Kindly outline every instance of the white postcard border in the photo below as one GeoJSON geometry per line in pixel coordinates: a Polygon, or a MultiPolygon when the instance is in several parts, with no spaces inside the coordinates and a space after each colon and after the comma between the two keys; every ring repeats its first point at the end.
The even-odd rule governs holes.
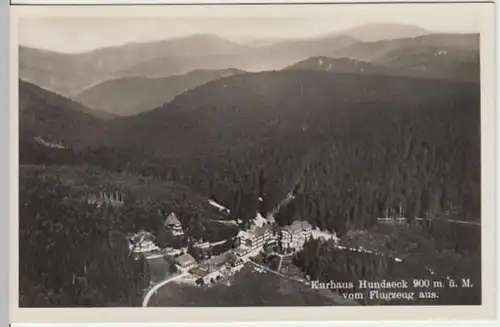
{"type": "MultiPolygon", "coordinates": [[[[150,6],[136,7],[115,6],[111,7],[35,7],[23,6],[11,8],[10,84],[11,88],[10,109],[10,170],[11,174],[10,187],[10,305],[11,322],[18,323],[67,323],[84,322],[88,323],[107,322],[178,322],[293,321],[358,321],[381,320],[419,320],[423,319],[456,320],[492,319],[494,312],[495,283],[494,278],[494,186],[493,182],[495,150],[494,79],[494,26],[493,4],[470,4],[472,13],[476,11],[480,19],[481,47],[481,115],[482,133],[481,137],[482,155],[482,263],[483,306],[380,306],[358,307],[263,307],[241,308],[111,308],[67,309],[18,308],[18,132],[18,64],[17,21],[19,17],[26,15],[75,16],[157,16],[161,14],[178,16],[215,15],[271,15],[310,14],[327,15],[324,5],[321,9],[313,5],[300,7],[267,5],[250,7],[236,6],[189,6],[157,7],[150,6]]],[[[433,5],[430,10],[440,10],[433,5]]],[[[408,4],[404,6],[422,6],[414,4],[408,4]]],[[[451,3],[448,8],[451,15],[451,3]]],[[[446,19],[445,10],[442,19],[446,19]]]]}

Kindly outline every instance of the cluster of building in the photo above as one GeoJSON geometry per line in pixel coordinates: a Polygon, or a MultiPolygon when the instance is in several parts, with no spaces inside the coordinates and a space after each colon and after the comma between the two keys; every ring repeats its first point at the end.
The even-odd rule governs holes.
{"type": "Polygon", "coordinates": [[[199,264],[196,261],[190,254],[184,254],[176,258],[176,265],[179,270],[184,272],[188,271],[192,275],[198,280],[202,280],[204,284],[209,284],[231,273],[231,270],[236,267],[243,265],[243,260],[231,252],[227,252],[211,258],[199,264]]]}
{"type": "MultiPolygon", "coordinates": [[[[301,250],[305,242],[312,236],[312,227],[308,222],[302,221],[296,221],[290,225],[284,227],[280,227],[272,221],[268,220],[263,225],[255,224],[248,230],[239,232],[235,240],[235,248],[225,253],[213,257],[198,263],[196,259],[189,253],[183,253],[174,260],[178,270],[184,272],[188,272],[195,277],[198,282],[202,281],[206,284],[215,282],[225,276],[231,274],[234,269],[243,265],[245,256],[260,252],[265,249],[275,248],[284,252],[297,251],[301,250]]],[[[143,254],[161,251],[158,246],[154,243],[155,239],[154,235],[146,231],[142,230],[135,234],[129,235],[130,251],[139,254],[143,254]]],[[[175,213],[170,213],[166,218],[164,222],[164,228],[174,236],[183,236],[184,232],[180,221],[175,213]]],[[[206,244],[199,243],[201,247],[206,244]]],[[[206,246],[211,246],[207,242],[206,246]]]]}
{"type": "Polygon", "coordinates": [[[312,231],[312,225],[305,221],[296,221],[292,224],[284,227],[280,227],[274,224],[270,224],[244,231],[240,231],[237,237],[237,247],[232,251],[239,257],[246,255],[251,252],[262,249],[265,246],[278,246],[281,250],[286,252],[293,251],[297,251],[303,248],[304,243],[311,237],[312,231]]]}
{"type": "MultiPolygon", "coordinates": [[[[129,245],[130,250],[135,253],[141,253],[143,254],[160,251],[160,249],[155,243],[155,237],[152,233],[142,230],[137,233],[128,235],[129,245]]],[[[164,226],[166,230],[170,232],[174,236],[183,236],[184,232],[180,221],[177,217],[175,213],[170,213],[166,218],[164,222],[164,226]]]]}
{"type": "Polygon", "coordinates": [[[297,221],[292,224],[284,227],[280,227],[274,224],[269,224],[262,226],[254,227],[246,231],[240,231],[236,238],[236,248],[230,251],[211,258],[199,264],[190,254],[183,254],[176,258],[176,266],[181,271],[191,273],[198,280],[202,280],[204,284],[212,283],[230,272],[234,268],[243,265],[243,257],[253,252],[262,251],[264,247],[279,246],[284,252],[297,251],[303,248],[304,244],[312,235],[312,227],[308,222],[302,221],[297,221]]]}

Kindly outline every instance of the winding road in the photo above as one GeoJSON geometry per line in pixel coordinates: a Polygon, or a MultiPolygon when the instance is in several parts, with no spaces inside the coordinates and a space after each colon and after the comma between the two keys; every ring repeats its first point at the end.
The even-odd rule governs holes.
{"type": "Polygon", "coordinates": [[[159,289],[170,282],[181,278],[187,275],[189,273],[185,272],[165,280],[153,286],[146,294],[144,298],[142,303],[142,307],[147,307],[150,299],[153,294],[159,289]]]}

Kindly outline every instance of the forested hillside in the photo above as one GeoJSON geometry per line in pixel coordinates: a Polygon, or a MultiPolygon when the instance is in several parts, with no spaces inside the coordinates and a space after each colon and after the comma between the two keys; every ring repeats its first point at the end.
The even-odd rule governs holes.
{"type": "Polygon", "coordinates": [[[20,201],[19,205],[20,301],[20,306],[139,306],[144,289],[150,285],[147,266],[140,260],[135,262],[131,257],[125,236],[129,233],[144,229],[152,232],[156,237],[157,244],[163,247],[172,244],[173,240],[163,227],[165,216],[174,211],[181,221],[188,237],[198,240],[216,241],[236,235],[236,228],[214,223],[210,219],[226,219],[219,212],[209,205],[207,199],[176,183],[168,183],[124,173],[119,174],[88,166],[20,166],[20,201]],[[125,203],[122,207],[105,206],[100,208],[87,202],[90,195],[99,195],[100,191],[110,194],[120,193],[125,203]]]}
{"type": "Polygon", "coordinates": [[[27,82],[19,79],[19,131],[20,141],[22,144],[34,142],[34,138],[40,137],[48,142],[52,142],[66,146],[78,147],[88,144],[93,137],[102,132],[105,127],[105,119],[100,119],[105,116],[105,112],[101,115],[77,103],[27,82]]]}
{"type": "Polygon", "coordinates": [[[287,71],[247,74],[209,83],[182,95],[164,107],[133,117],[113,121],[101,142],[124,153],[126,160],[114,159],[99,160],[113,169],[128,169],[182,183],[216,199],[246,216],[252,216],[260,205],[256,198],[264,197],[263,211],[273,207],[297,184],[297,197],[290,208],[295,212],[277,220],[282,223],[300,216],[324,228],[339,230],[369,225],[388,208],[403,208],[406,215],[438,215],[447,208],[454,208],[464,220],[478,220],[480,216],[480,129],[479,88],[477,84],[406,78],[287,71]]]}

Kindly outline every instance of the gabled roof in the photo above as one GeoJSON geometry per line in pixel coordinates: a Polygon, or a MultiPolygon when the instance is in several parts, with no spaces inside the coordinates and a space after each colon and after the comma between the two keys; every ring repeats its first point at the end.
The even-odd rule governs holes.
{"type": "Polygon", "coordinates": [[[179,219],[177,218],[176,214],[172,212],[173,213],[169,214],[165,220],[165,226],[172,225],[180,225],[181,223],[179,219]]]}
{"type": "Polygon", "coordinates": [[[138,233],[134,234],[131,235],[129,239],[134,243],[136,244],[139,243],[146,241],[153,241],[155,240],[155,236],[149,232],[142,230],[141,229],[138,233]]]}
{"type": "Polygon", "coordinates": [[[291,224],[293,225],[289,225],[283,228],[283,230],[288,232],[292,234],[296,233],[302,229],[301,225],[299,224],[291,224]]]}
{"type": "Polygon", "coordinates": [[[269,223],[275,223],[276,221],[273,215],[268,215],[266,218],[269,223]]]}
{"type": "Polygon", "coordinates": [[[256,237],[255,233],[252,231],[240,231],[237,236],[238,237],[246,239],[252,239],[256,237]]]}
{"type": "Polygon", "coordinates": [[[266,231],[268,231],[268,227],[266,226],[261,226],[263,227],[258,227],[253,230],[253,233],[259,237],[261,237],[265,235],[266,231]]]}
{"type": "Polygon", "coordinates": [[[197,263],[196,262],[196,261],[191,255],[186,253],[186,254],[180,256],[175,260],[182,266],[186,266],[197,263]]]}
{"type": "Polygon", "coordinates": [[[299,232],[300,230],[304,230],[312,228],[311,224],[306,221],[294,221],[292,224],[287,226],[282,229],[285,230],[292,234],[299,232]]]}
{"type": "Polygon", "coordinates": [[[200,277],[204,277],[208,275],[209,273],[209,271],[202,269],[199,267],[195,267],[190,270],[190,273],[194,274],[200,277]]]}
{"type": "Polygon", "coordinates": [[[302,228],[303,230],[304,228],[304,230],[312,228],[312,226],[309,222],[305,221],[303,221],[301,222],[302,228]]]}
{"type": "Polygon", "coordinates": [[[211,260],[212,263],[217,266],[221,266],[222,265],[228,261],[228,256],[227,258],[226,254],[221,254],[221,255],[213,257],[211,260]]]}

